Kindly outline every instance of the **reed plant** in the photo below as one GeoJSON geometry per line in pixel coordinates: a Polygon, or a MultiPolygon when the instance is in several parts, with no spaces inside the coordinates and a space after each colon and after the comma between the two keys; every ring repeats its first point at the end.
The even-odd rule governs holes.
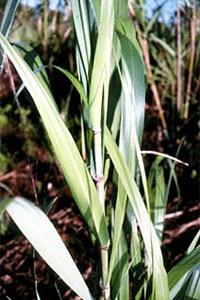
{"type": "MultiPolygon", "coordinates": [[[[152,168],[148,180],[144,167],[141,146],[144,121],[145,99],[144,66],[142,55],[133,23],[129,17],[128,1],[118,0],[71,1],[74,28],[76,36],[76,53],[78,78],[60,66],[54,66],[70,79],[80,95],[81,111],[80,128],[82,139],[81,154],[75,141],[62,119],[49,87],[44,66],[37,57],[37,73],[23,57],[30,49],[9,42],[2,32],[0,35],[1,51],[8,56],[33,100],[50,140],[55,154],[74,199],[87,225],[93,243],[98,252],[101,265],[101,273],[98,279],[99,291],[89,290],[73,259],[46,214],[36,206],[22,197],[4,198],[0,203],[0,211],[6,210],[35,249],[68,286],[84,300],[99,299],[117,299],[121,300],[132,299],[179,299],[184,292],[191,299],[197,299],[200,293],[198,282],[200,249],[196,246],[198,235],[194,240],[185,258],[167,274],[163,261],[161,245],[164,219],[167,197],[162,166],[160,162],[164,157],[158,158],[152,168]],[[106,209],[109,204],[105,201],[109,183],[112,183],[112,194],[109,202],[110,210],[106,209]]],[[[10,18],[8,13],[5,17],[10,18]]]]}
{"type": "Polygon", "coordinates": [[[135,24],[146,67],[147,82],[151,89],[152,93],[159,115],[164,133],[166,133],[166,137],[170,139],[168,135],[170,130],[169,124],[166,124],[167,117],[165,114],[165,107],[169,106],[178,122],[184,118],[187,124],[189,117],[189,110],[190,104],[194,106],[198,102],[200,84],[199,83],[200,79],[199,72],[199,58],[200,44],[199,33],[200,29],[199,24],[199,20],[200,8],[199,1],[188,1],[182,2],[177,0],[177,10],[171,13],[171,18],[165,23],[165,16],[162,9],[166,2],[161,0],[159,4],[154,10],[151,19],[148,18],[145,8],[146,0],[136,0],[130,2],[134,5],[130,12],[135,24]]]}

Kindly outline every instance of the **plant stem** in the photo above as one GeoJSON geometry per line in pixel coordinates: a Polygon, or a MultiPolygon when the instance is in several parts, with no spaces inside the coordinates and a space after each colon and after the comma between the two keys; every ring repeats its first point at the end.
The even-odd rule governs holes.
{"type": "Polygon", "coordinates": [[[194,65],[195,47],[196,26],[196,0],[193,0],[193,10],[192,17],[190,23],[190,31],[191,35],[190,46],[190,57],[189,70],[187,86],[186,95],[185,105],[184,118],[187,119],[188,119],[189,111],[189,103],[191,91],[192,81],[193,69],[194,65]]]}
{"type": "MultiPolygon", "coordinates": [[[[96,183],[97,192],[99,196],[99,199],[101,203],[104,213],[105,215],[105,211],[104,190],[104,179],[102,169],[103,169],[102,164],[102,141],[101,128],[95,128],[97,129],[93,129],[94,147],[94,152],[95,170],[95,174],[93,177],[96,183]]],[[[110,290],[109,286],[105,286],[108,272],[108,250],[109,246],[107,244],[105,247],[101,247],[101,253],[102,273],[103,280],[102,289],[102,296],[105,300],[109,300],[110,298],[110,290]]]]}
{"type": "Polygon", "coordinates": [[[153,75],[151,67],[150,58],[149,47],[148,42],[146,37],[143,37],[142,33],[137,22],[135,20],[135,13],[133,7],[131,12],[130,10],[130,12],[134,21],[134,23],[138,36],[139,41],[141,46],[144,59],[146,67],[147,73],[148,78],[150,83],[151,89],[156,103],[157,109],[158,109],[160,118],[164,132],[168,135],[167,132],[167,127],[163,109],[162,110],[162,106],[160,98],[157,87],[153,78],[153,75]]]}
{"type": "Polygon", "coordinates": [[[44,12],[43,29],[43,57],[44,61],[47,61],[48,53],[48,15],[49,13],[48,8],[49,10],[48,5],[48,0],[44,0],[44,12]]]}
{"type": "Polygon", "coordinates": [[[96,183],[96,186],[99,197],[100,202],[101,202],[104,213],[105,213],[104,200],[104,180],[102,170],[102,143],[101,138],[102,140],[101,133],[101,128],[95,128],[97,129],[93,129],[94,145],[94,154],[95,168],[95,172],[94,179],[96,183]]]}
{"type": "Polygon", "coordinates": [[[181,73],[181,19],[180,4],[180,0],[177,0],[177,112],[180,113],[181,109],[181,73]]]}
{"type": "Polygon", "coordinates": [[[163,129],[166,130],[167,127],[165,119],[164,112],[162,108],[161,102],[157,87],[153,78],[153,75],[151,67],[150,60],[149,48],[147,39],[142,39],[141,42],[145,63],[147,70],[148,79],[149,79],[152,92],[155,100],[161,121],[163,129]]]}
{"type": "Polygon", "coordinates": [[[106,282],[108,271],[108,248],[110,247],[101,247],[101,254],[102,270],[103,283],[102,288],[102,296],[105,300],[109,300],[110,298],[110,286],[108,286],[107,287],[106,282]]]}

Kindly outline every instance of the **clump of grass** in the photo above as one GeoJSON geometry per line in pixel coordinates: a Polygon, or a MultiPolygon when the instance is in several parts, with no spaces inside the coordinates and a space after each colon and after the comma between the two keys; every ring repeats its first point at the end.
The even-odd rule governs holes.
{"type": "MultiPolygon", "coordinates": [[[[61,67],[55,67],[66,75],[80,94],[81,104],[82,157],[73,138],[61,117],[46,80],[46,73],[40,62],[39,68],[44,72],[35,74],[24,60],[17,45],[11,45],[1,32],[0,37],[1,46],[13,64],[35,103],[65,177],[78,207],[87,224],[93,238],[94,247],[98,247],[101,264],[100,286],[102,299],[177,299],[187,286],[187,295],[194,294],[193,286],[196,284],[200,249],[196,247],[196,239],[185,259],[168,274],[165,269],[160,245],[162,236],[164,217],[167,198],[164,193],[164,179],[163,170],[159,159],[152,167],[149,179],[147,180],[141,152],[141,144],[144,121],[145,98],[144,65],[134,26],[129,17],[128,4],[119,0],[103,1],[71,1],[75,32],[77,41],[76,52],[77,58],[78,78],[61,67]],[[107,219],[105,196],[110,178],[115,189],[111,200],[111,213],[107,219]],[[133,282],[133,290],[130,290],[130,282],[133,282]],[[141,177],[141,190],[138,177],[141,177]]],[[[91,300],[95,291],[90,291],[55,229],[45,214],[37,207],[22,197],[5,198],[0,204],[1,212],[6,209],[26,237],[49,265],[82,299],[91,300]]],[[[195,294],[200,293],[196,287],[195,294]]]]}

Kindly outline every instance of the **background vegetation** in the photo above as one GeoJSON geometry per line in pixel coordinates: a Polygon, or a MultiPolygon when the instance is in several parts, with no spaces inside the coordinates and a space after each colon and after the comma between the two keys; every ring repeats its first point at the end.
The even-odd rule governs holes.
{"type": "MultiPolygon", "coordinates": [[[[173,165],[171,161],[144,153],[144,159],[148,182],[150,201],[164,193],[167,200],[162,247],[165,266],[167,272],[183,258],[197,232],[199,224],[199,136],[200,58],[200,5],[199,1],[187,1],[181,4],[177,0],[177,10],[167,24],[162,20],[161,12],[162,6],[156,8],[151,19],[147,18],[145,10],[145,1],[129,1],[129,10],[130,18],[135,26],[138,40],[141,46],[145,69],[145,87],[146,97],[144,129],[141,149],[161,152],[177,157],[190,165],[179,164],[173,165]],[[163,186],[163,191],[156,190],[156,185],[163,186]]],[[[5,58],[1,78],[1,102],[0,119],[1,131],[0,178],[1,196],[21,196],[34,202],[45,210],[52,204],[49,215],[78,265],[78,266],[94,296],[100,297],[99,278],[101,278],[101,267],[96,249],[88,231],[85,221],[81,216],[72,198],[71,192],[66,183],[48,137],[29,94],[25,89],[17,96],[16,93],[21,85],[21,81],[12,64],[5,58]]],[[[46,70],[50,87],[61,116],[71,133],[80,151],[83,150],[81,141],[82,137],[80,127],[82,126],[80,96],[72,83],[57,69],[51,65],[61,66],[80,78],[80,66],[77,61],[75,43],[77,39],[73,23],[71,3],[67,1],[63,7],[59,6],[52,12],[49,8],[48,1],[44,1],[33,10],[19,3],[9,35],[9,40],[13,42],[23,41],[30,45],[29,57],[23,54],[25,60],[30,62],[32,54],[33,68],[37,70],[38,64],[34,65],[34,59],[38,53],[44,65],[50,65],[46,70]]],[[[6,214],[1,221],[1,261],[2,265],[1,276],[2,297],[8,296],[12,299],[38,299],[37,290],[41,299],[76,299],[74,295],[46,266],[39,257],[35,259],[30,247],[6,214]]],[[[112,227],[112,198],[115,193],[116,173],[108,176],[106,200],[105,205],[107,222],[112,227]]],[[[130,278],[130,294],[133,299],[143,299],[145,288],[148,297],[148,291],[143,283],[142,290],[131,281],[138,274],[132,274],[130,278]]],[[[5,4],[1,8],[2,18],[5,11],[5,4]]],[[[121,84],[119,78],[115,78],[117,86],[121,84]]],[[[178,294],[177,299],[184,299],[182,294],[178,294]]],[[[116,285],[114,277],[111,286],[116,285]]],[[[157,230],[163,231],[158,224],[157,230]]],[[[126,242],[131,246],[131,239],[126,242]]],[[[120,276],[116,269],[115,276],[120,276]]],[[[125,263],[125,271],[129,268],[125,263]]]]}

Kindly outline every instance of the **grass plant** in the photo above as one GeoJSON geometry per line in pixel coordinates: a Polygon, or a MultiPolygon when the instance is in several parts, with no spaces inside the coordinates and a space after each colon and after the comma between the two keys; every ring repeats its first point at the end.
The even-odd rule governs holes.
{"type": "MultiPolygon", "coordinates": [[[[141,150],[141,145],[144,122],[145,100],[144,64],[140,47],[136,37],[136,30],[129,16],[128,2],[124,0],[98,1],[81,0],[71,2],[76,41],[76,50],[78,78],[61,67],[54,66],[67,76],[80,95],[81,107],[82,154],[63,120],[49,88],[45,70],[39,61],[39,72],[35,73],[33,61],[25,60],[19,46],[10,44],[7,37],[0,33],[0,46],[12,63],[33,100],[51,142],[53,149],[75,201],[90,231],[94,245],[98,249],[101,268],[99,291],[90,291],[67,249],[49,219],[42,210],[27,200],[19,197],[5,198],[0,202],[0,211],[6,210],[28,240],[49,265],[78,296],[85,300],[96,299],[98,294],[104,300],[152,299],[159,300],[178,299],[180,293],[184,293],[186,286],[188,298],[193,293],[196,297],[199,293],[197,282],[200,248],[196,246],[196,239],[187,256],[167,274],[163,261],[163,257],[160,246],[162,238],[166,202],[163,169],[160,163],[163,157],[159,158],[153,165],[148,180],[145,170],[141,150]],[[110,179],[115,190],[110,201],[112,214],[108,215],[105,198],[110,179]],[[132,281],[134,289],[129,289],[132,281]]],[[[45,31],[44,47],[47,52],[47,32],[45,31]]],[[[27,53],[31,50],[23,48],[27,53]]]]}

